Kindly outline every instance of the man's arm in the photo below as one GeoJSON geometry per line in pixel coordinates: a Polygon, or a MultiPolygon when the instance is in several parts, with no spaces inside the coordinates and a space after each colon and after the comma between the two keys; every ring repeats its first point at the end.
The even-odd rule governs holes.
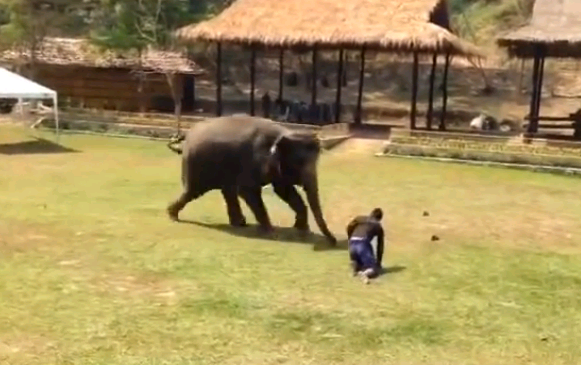
{"type": "Polygon", "coordinates": [[[379,267],[382,267],[382,261],[384,250],[384,231],[380,224],[379,226],[378,224],[377,241],[377,263],[379,267]]]}
{"type": "Polygon", "coordinates": [[[350,239],[353,232],[357,225],[357,219],[355,218],[353,218],[347,226],[346,228],[347,234],[348,239],[350,239]]]}

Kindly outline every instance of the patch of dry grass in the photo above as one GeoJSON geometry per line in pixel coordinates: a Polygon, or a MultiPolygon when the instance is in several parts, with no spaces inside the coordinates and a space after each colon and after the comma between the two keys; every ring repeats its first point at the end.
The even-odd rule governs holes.
{"type": "MultiPolygon", "coordinates": [[[[168,220],[163,209],[180,191],[178,158],[159,142],[80,136],[62,136],[63,145],[79,152],[36,154],[0,154],[0,350],[0,362],[10,364],[344,364],[362,363],[451,364],[568,364],[580,362],[581,314],[581,233],[578,179],[510,170],[371,157],[364,153],[347,153],[345,148],[325,153],[320,163],[322,200],[330,227],[342,238],[346,220],[377,205],[384,207],[389,241],[385,260],[388,267],[403,266],[405,270],[383,276],[369,287],[350,277],[345,250],[324,251],[318,242],[301,243],[292,231],[283,230],[284,243],[240,236],[253,230],[232,231],[219,228],[228,221],[219,192],[208,194],[184,209],[183,218],[209,225],[177,224],[168,220]],[[442,240],[430,242],[433,233],[442,240]]],[[[268,188],[263,192],[273,222],[284,227],[292,225],[293,214],[268,188]]],[[[22,129],[1,127],[0,144],[14,143],[28,138],[22,129]]],[[[251,222],[253,216],[242,206],[251,222]]]]}

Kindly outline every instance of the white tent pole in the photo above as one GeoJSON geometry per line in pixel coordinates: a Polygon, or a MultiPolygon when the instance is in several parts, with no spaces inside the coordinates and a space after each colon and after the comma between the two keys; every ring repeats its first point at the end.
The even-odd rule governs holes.
{"type": "Polygon", "coordinates": [[[55,94],[53,98],[55,122],[56,128],[56,138],[57,144],[59,141],[59,122],[58,103],[58,96],[55,92],[55,94]]]}

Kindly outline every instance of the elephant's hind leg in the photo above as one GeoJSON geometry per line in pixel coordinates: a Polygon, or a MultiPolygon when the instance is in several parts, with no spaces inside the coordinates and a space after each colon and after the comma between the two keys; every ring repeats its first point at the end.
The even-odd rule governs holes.
{"type": "Polygon", "coordinates": [[[238,198],[238,190],[236,186],[232,187],[226,187],[221,190],[222,194],[227,205],[227,212],[231,226],[242,227],[248,226],[246,220],[242,212],[238,198]]]}
{"type": "Polygon", "coordinates": [[[170,218],[175,221],[179,221],[178,214],[188,203],[202,195],[202,194],[191,189],[185,189],[182,193],[178,199],[173,202],[167,207],[167,211],[170,218]]]}
{"type": "Polygon", "coordinates": [[[261,186],[257,188],[241,188],[239,192],[240,196],[243,198],[254,214],[257,221],[263,230],[268,231],[272,231],[272,226],[262,198],[262,193],[261,186]]]}
{"type": "Polygon", "coordinates": [[[274,191],[281,199],[287,203],[296,214],[295,219],[295,223],[294,227],[301,231],[309,231],[308,220],[308,211],[306,206],[303,200],[298,192],[294,186],[285,184],[273,183],[274,191]]]}

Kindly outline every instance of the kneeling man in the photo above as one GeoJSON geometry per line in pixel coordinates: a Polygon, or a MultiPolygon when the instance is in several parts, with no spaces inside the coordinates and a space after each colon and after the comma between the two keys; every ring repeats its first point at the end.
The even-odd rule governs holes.
{"type": "Polygon", "coordinates": [[[354,276],[358,275],[363,279],[365,283],[369,283],[369,278],[376,276],[381,269],[384,247],[384,231],[380,222],[383,216],[383,211],[379,208],[375,208],[369,216],[358,216],[352,219],[347,228],[347,234],[349,241],[349,252],[354,276]],[[370,242],[376,237],[377,239],[377,258],[375,257],[373,248],[370,242]]]}

